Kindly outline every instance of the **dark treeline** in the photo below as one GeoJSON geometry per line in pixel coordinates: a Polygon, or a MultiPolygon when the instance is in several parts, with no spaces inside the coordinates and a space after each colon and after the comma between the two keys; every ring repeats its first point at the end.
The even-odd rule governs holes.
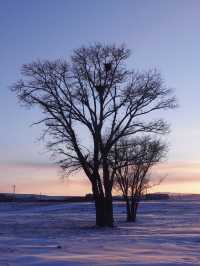
{"type": "MultiPolygon", "coordinates": [[[[0,193],[0,202],[42,202],[53,203],[57,203],[62,202],[60,203],[81,202],[94,202],[94,198],[92,194],[87,194],[84,196],[51,196],[32,194],[22,194],[4,193],[0,193]]],[[[165,193],[154,193],[150,194],[146,194],[141,197],[141,200],[166,200],[171,199],[169,195],[165,193]]],[[[113,201],[118,201],[116,202],[124,201],[123,197],[119,196],[113,196],[113,201]]]]}

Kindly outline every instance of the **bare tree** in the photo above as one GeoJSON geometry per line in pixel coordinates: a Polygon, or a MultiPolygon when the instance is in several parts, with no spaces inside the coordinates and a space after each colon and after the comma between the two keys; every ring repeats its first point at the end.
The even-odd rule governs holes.
{"type": "Polygon", "coordinates": [[[150,175],[150,169],[162,159],[166,154],[166,145],[159,140],[152,139],[149,135],[128,140],[126,138],[120,140],[119,144],[113,149],[112,158],[112,168],[115,173],[115,178],[114,187],[122,192],[123,197],[126,203],[127,217],[127,221],[135,222],[136,218],[138,206],[142,195],[147,189],[160,183],[161,179],[156,183],[151,182],[150,175]]]}
{"type": "Polygon", "coordinates": [[[113,226],[112,194],[113,178],[109,171],[108,156],[109,152],[113,146],[120,138],[141,132],[165,133],[168,129],[168,125],[161,119],[152,120],[148,115],[161,109],[167,110],[176,107],[176,100],[171,94],[171,90],[165,87],[159,73],[155,71],[142,73],[126,70],[125,63],[131,52],[123,46],[117,48],[115,45],[107,46],[99,43],[87,48],[83,47],[74,51],[69,63],[64,60],[48,61],[37,61],[29,64],[23,65],[22,70],[23,79],[13,85],[13,89],[21,101],[29,106],[37,106],[43,111],[43,119],[37,123],[44,123],[46,130],[46,136],[50,138],[49,147],[57,154],[63,158],[58,162],[68,174],[82,168],[90,181],[95,200],[96,212],[96,225],[101,226],[113,226]],[[86,134],[90,137],[90,144],[86,144],[84,138],[86,134]]]}

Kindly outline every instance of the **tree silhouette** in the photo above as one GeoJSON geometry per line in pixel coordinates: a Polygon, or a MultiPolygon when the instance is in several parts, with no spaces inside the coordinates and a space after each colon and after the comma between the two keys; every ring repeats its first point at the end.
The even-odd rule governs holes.
{"type": "Polygon", "coordinates": [[[155,71],[139,72],[130,71],[126,68],[125,63],[130,54],[129,50],[122,46],[96,44],[89,47],[85,47],[75,50],[69,62],[64,60],[48,61],[37,61],[22,66],[22,74],[25,78],[14,84],[12,88],[16,93],[20,101],[31,107],[37,105],[43,113],[43,119],[37,123],[44,123],[49,142],[48,147],[60,156],[59,165],[69,174],[82,168],[90,181],[95,200],[96,212],[96,225],[101,226],[113,226],[112,192],[113,184],[113,177],[110,173],[108,156],[111,149],[122,137],[144,132],[165,133],[168,129],[168,125],[161,119],[150,119],[149,114],[162,109],[166,110],[176,107],[176,100],[171,94],[171,90],[165,87],[159,73],[155,71]],[[82,134],[83,129],[91,140],[87,145],[82,134]]]}
{"type": "MultiPolygon", "coordinates": [[[[114,184],[115,188],[121,191],[124,199],[126,203],[127,217],[127,221],[132,221],[133,223],[136,219],[136,216],[139,203],[142,195],[147,188],[148,188],[154,185],[150,181],[150,169],[163,158],[166,154],[166,145],[159,140],[154,139],[149,136],[141,136],[143,137],[131,138],[133,139],[122,138],[113,150],[111,163],[113,171],[115,175],[114,184]]],[[[160,179],[158,183],[162,180],[160,179]]]]}

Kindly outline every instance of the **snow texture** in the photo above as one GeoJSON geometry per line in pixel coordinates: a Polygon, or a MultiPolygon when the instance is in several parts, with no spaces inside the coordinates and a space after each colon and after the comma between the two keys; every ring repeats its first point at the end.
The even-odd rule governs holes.
{"type": "Polygon", "coordinates": [[[0,203],[0,266],[10,266],[14,265],[19,266],[60,266],[73,265],[71,266],[120,265],[127,266],[134,265],[145,266],[149,265],[154,266],[181,266],[200,265],[200,202],[197,200],[171,200],[167,201],[151,201],[141,203],[136,224],[125,223],[125,209],[123,203],[115,203],[114,210],[116,220],[115,222],[116,226],[112,229],[99,229],[94,227],[95,219],[95,213],[93,203],[0,203]]]}

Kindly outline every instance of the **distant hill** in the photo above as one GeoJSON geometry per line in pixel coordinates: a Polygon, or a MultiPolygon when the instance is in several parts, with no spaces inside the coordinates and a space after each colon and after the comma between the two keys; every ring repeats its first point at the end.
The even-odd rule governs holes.
{"type": "Polygon", "coordinates": [[[46,195],[28,194],[20,194],[4,193],[0,193],[0,202],[9,202],[13,201],[22,202],[33,202],[37,201],[46,202],[74,202],[89,201],[89,199],[83,196],[50,196],[46,195]]]}
{"type": "Polygon", "coordinates": [[[169,194],[165,193],[154,193],[150,194],[147,194],[142,197],[143,200],[169,200],[170,198],[169,194]]]}

